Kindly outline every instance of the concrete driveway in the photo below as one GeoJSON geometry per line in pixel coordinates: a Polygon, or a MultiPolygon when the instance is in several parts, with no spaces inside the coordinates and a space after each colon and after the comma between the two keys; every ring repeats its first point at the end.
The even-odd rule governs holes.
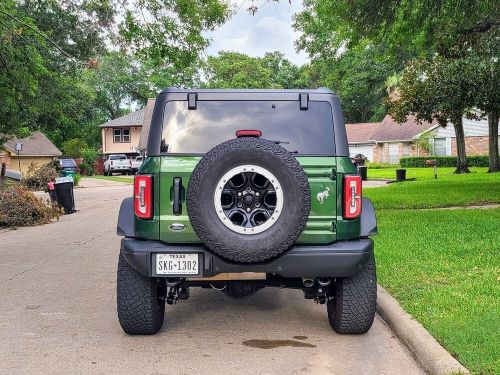
{"type": "Polygon", "coordinates": [[[117,321],[115,303],[115,278],[119,239],[115,234],[116,219],[121,199],[131,194],[130,184],[101,187],[75,189],[78,213],[62,217],[59,222],[43,226],[0,232],[0,374],[77,374],[81,373],[116,374],[133,373],[144,374],[419,374],[423,372],[378,315],[370,333],[358,336],[340,336],[331,330],[327,321],[326,308],[305,300],[299,291],[267,289],[246,300],[233,300],[214,290],[193,290],[191,299],[167,308],[165,325],[159,335],[148,337],[130,337],[122,332],[117,321]]]}

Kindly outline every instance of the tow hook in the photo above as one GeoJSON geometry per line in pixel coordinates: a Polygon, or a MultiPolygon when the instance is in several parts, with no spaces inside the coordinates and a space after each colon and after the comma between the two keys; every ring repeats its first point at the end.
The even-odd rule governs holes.
{"type": "Polygon", "coordinates": [[[172,305],[177,304],[177,303],[179,299],[179,290],[178,286],[171,286],[166,299],[166,303],[170,305],[172,305]]]}

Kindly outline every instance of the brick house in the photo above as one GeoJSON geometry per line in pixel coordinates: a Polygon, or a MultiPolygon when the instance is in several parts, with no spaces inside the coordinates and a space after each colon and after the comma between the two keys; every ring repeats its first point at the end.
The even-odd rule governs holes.
{"type": "MultiPolygon", "coordinates": [[[[351,154],[362,153],[372,162],[398,164],[401,157],[410,156],[426,156],[430,155],[441,156],[456,156],[456,144],[453,124],[443,128],[436,123],[418,123],[414,116],[409,116],[406,122],[399,124],[393,120],[388,114],[381,122],[372,123],[346,124],[347,135],[351,154]]],[[[464,119],[464,126],[466,150],[467,155],[488,155],[488,125],[487,120],[479,121],[464,119]]]]}
{"type": "Polygon", "coordinates": [[[0,164],[5,163],[8,169],[19,171],[24,174],[28,172],[31,165],[32,165],[36,168],[58,159],[62,154],[60,150],[41,132],[33,132],[30,136],[23,138],[16,138],[8,140],[0,149],[0,164]],[[19,153],[19,158],[16,149],[16,144],[22,143],[22,149],[19,153]]]}

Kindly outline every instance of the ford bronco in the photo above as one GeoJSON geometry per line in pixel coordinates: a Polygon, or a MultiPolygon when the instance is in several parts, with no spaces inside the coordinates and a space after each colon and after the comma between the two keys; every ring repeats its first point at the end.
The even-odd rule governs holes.
{"type": "Polygon", "coordinates": [[[330,325],[339,334],[358,334],[367,332],[373,323],[376,306],[376,274],[372,235],[377,233],[374,208],[369,200],[362,197],[361,179],[350,159],[345,127],[339,98],[329,90],[204,90],[171,88],[160,93],[154,107],[147,145],[147,156],[135,177],[133,197],[124,200],[120,208],[117,232],[122,237],[117,276],[117,306],[119,322],[125,332],[132,335],[157,333],[163,325],[166,303],[170,305],[189,298],[191,287],[214,288],[233,298],[247,297],[265,287],[299,288],[306,298],[325,305],[330,325]]]}

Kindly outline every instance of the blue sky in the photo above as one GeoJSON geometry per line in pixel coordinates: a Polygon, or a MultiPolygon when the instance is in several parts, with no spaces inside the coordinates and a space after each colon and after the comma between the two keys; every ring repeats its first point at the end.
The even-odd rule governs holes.
{"type": "MultiPolygon", "coordinates": [[[[216,55],[221,50],[242,52],[252,56],[262,56],[265,52],[277,50],[281,52],[291,61],[299,65],[306,63],[308,59],[307,54],[295,52],[294,41],[300,35],[292,29],[292,15],[302,10],[302,1],[292,0],[291,4],[286,0],[282,0],[278,3],[270,2],[259,7],[258,12],[252,16],[246,9],[252,4],[252,0],[231,0],[239,9],[228,22],[214,32],[206,33],[212,40],[211,44],[207,51],[208,55],[216,55]]],[[[257,5],[265,1],[255,1],[257,5]]]]}

